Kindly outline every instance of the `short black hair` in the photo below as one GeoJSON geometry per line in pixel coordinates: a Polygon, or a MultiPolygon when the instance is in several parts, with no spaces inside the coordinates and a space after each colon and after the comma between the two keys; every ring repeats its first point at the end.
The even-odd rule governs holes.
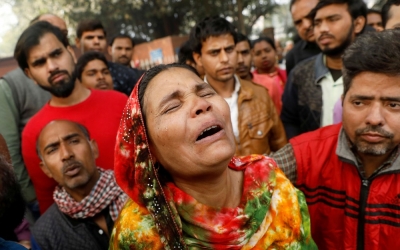
{"type": "Polygon", "coordinates": [[[218,36],[227,34],[231,34],[234,40],[235,45],[237,43],[236,32],[234,26],[228,21],[224,18],[217,16],[212,17],[207,17],[202,20],[195,25],[192,29],[190,33],[190,38],[193,42],[193,51],[196,53],[201,54],[202,44],[208,38],[212,36],[218,36]]]}
{"type": "Polygon", "coordinates": [[[357,38],[354,43],[347,48],[343,56],[343,71],[344,94],[345,96],[351,86],[353,78],[363,72],[368,72],[379,73],[391,76],[400,76],[399,66],[400,64],[400,30],[387,30],[380,32],[368,32],[357,38]]]}
{"type": "Polygon", "coordinates": [[[387,1],[383,6],[381,12],[382,19],[382,23],[383,27],[385,27],[387,23],[387,22],[391,17],[390,13],[390,9],[393,5],[398,6],[400,5],[400,0],[387,0],[387,1]]]}
{"type": "Polygon", "coordinates": [[[148,85],[152,79],[160,73],[166,70],[173,68],[181,68],[186,69],[194,73],[195,74],[200,77],[197,71],[192,67],[191,66],[184,63],[173,63],[171,64],[162,64],[155,66],[151,68],[145,72],[142,79],[139,83],[138,97],[142,113],[143,121],[146,123],[144,108],[144,96],[148,85]]]}
{"type": "Polygon", "coordinates": [[[274,41],[274,40],[269,37],[263,36],[262,36],[257,39],[253,40],[252,45],[253,48],[255,45],[256,44],[263,41],[268,42],[266,43],[270,44],[270,45],[276,52],[276,47],[274,41]]]}
{"type": "Polygon", "coordinates": [[[116,34],[118,35],[114,35],[109,42],[109,46],[112,46],[115,40],[116,39],[121,38],[125,38],[130,40],[132,45],[132,49],[135,45],[135,44],[131,36],[124,34],[116,34]]]}
{"type": "Polygon", "coordinates": [[[17,42],[14,52],[14,57],[18,63],[19,67],[23,70],[29,67],[27,60],[28,60],[29,52],[32,47],[36,46],[40,43],[40,39],[45,35],[49,33],[53,34],[65,47],[68,47],[69,45],[67,38],[59,28],[53,25],[46,21],[37,21],[24,30],[17,42]]]}
{"type": "Polygon", "coordinates": [[[192,44],[193,44],[191,40],[190,39],[183,43],[179,50],[178,55],[178,62],[182,64],[186,64],[187,60],[188,61],[195,63],[193,56],[193,51],[192,44]]]}
{"type": "Polygon", "coordinates": [[[89,51],[85,53],[78,59],[75,69],[75,75],[81,82],[82,74],[84,69],[88,63],[94,60],[99,60],[103,61],[106,66],[108,67],[108,63],[106,58],[103,53],[102,53],[95,51],[89,51]]]}
{"type": "Polygon", "coordinates": [[[89,31],[93,31],[99,29],[103,30],[105,37],[106,35],[106,30],[105,30],[103,25],[102,25],[101,21],[93,19],[89,19],[91,20],[84,20],[78,23],[77,29],[76,32],[76,36],[79,40],[81,38],[84,32],[89,31]]]}
{"type": "Polygon", "coordinates": [[[381,11],[374,9],[367,9],[367,15],[370,14],[376,14],[381,15],[381,11]]]}
{"type": "MultiPolygon", "coordinates": [[[[334,4],[347,4],[348,6],[348,11],[353,20],[354,20],[361,16],[365,18],[366,21],[367,17],[367,7],[363,0],[320,0],[317,4],[315,8],[311,11],[309,15],[312,20],[315,18],[317,11],[327,6],[334,4]]],[[[367,24],[365,24],[362,31],[363,31],[366,25],[367,24]]]]}
{"type": "Polygon", "coordinates": [[[42,131],[49,123],[56,121],[66,121],[71,123],[78,127],[78,128],[83,134],[87,140],[90,140],[90,134],[87,128],[83,125],[77,122],[72,121],[68,120],[52,120],[45,125],[40,132],[38,137],[36,141],[36,152],[39,158],[42,160],[42,157],[40,153],[39,142],[39,138],[42,131]]]}
{"type": "Polygon", "coordinates": [[[251,42],[250,41],[247,36],[242,33],[238,32],[237,35],[237,43],[245,41],[248,42],[250,49],[253,47],[251,42]]]}

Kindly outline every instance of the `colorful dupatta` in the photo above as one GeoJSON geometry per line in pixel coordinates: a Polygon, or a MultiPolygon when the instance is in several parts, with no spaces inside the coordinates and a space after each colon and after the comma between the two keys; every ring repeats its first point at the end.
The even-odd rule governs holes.
{"type": "Polygon", "coordinates": [[[138,98],[138,91],[139,81],[131,95],[124,112],[117,138],[115,158],[115,175],[118,183],[131,199],[127,202],[114,226],[111,237],[110,249],[248,249],[316,249],[316,245],[311,238],[309,217],[304,195],[296,189],[292,185],[278,168],[273,160],[263,156],[255,155],[239,158],[233,158],[229,165],[231,169],[244,172],[243,192],[240,204],[237,208],[215,208],[204,205],[198,202],[192,197],[181,190],[171,181],[163,175],[161,169],[155,165],[149,150],[147,137],[138,98]]]}

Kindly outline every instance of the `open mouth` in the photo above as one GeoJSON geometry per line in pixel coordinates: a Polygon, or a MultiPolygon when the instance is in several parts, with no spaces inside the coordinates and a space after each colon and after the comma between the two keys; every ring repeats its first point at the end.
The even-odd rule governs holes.
{"type": "Polygon", "coordinates": [[[215,126],[212,126],[203,130],[197,138],[196,141],[199,141],[205,138],[213,135],[217,133],[223,129],[219,126],[217,125],[213,125],[215,126]]]}

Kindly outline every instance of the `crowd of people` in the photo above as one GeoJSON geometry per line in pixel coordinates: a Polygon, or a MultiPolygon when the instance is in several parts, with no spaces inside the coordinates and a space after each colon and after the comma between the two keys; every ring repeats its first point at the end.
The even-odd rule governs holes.
{"type": "Polygon", "coordinates": [[[20,66],[0,78],[0,249],[72,249],[396,249],[400,246],[400,183],[400,73],[400,9],[400,0],[388,0],[381,10],[368,10],[363,0],[291,0],[289,7],[299,40],[285,56],[284,66],[280,57],[282,48],[273,38],[264,36],[251,40],[223,17],[206,17],[193,25],[188,39],[179,49],[179,63],[155,66],[145,72],[131,67],[134,42],[130,36],[119,34],[108,39],[103,24],[97,20],[82,20],[76,28],[76,54],[69,43],[67,26],[61,18],[53,14],[40,15],[23,31],[15,46],[14,57],[20,66]]]}

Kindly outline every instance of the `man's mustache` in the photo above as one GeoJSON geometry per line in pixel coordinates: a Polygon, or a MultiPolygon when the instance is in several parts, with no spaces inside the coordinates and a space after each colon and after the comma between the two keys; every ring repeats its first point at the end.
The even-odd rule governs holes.
{"type": "Polygon", "coordinates": [[[357,136],[371,132],[377,133],[378,134],[383,137],[390,139],[392,139],[394,136],[394,134],[387,131],[380,127],[381,126],[374,125],[372,126],[370,125],[366,127],[361,129],[357,129],[355,132],[357,136]]]}

